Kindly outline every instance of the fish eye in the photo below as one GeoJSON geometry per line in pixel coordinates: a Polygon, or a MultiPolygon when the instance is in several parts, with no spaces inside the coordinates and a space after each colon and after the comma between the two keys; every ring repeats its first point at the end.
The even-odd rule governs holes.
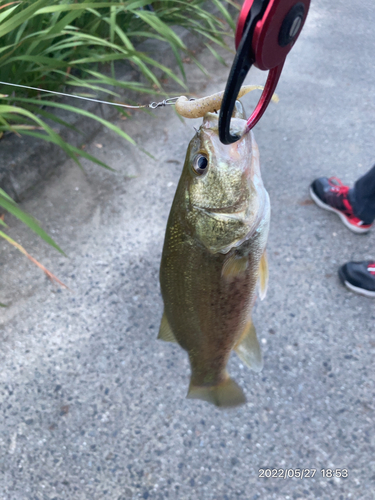
{"type": "Polygon", "coordinates": [[[206,156],[202,154],[198,154],[195,158],[193,162],[193,168],[194,172],[198,175],[201,175],[205,173],[208,167],[208,160],[206,156]]]}

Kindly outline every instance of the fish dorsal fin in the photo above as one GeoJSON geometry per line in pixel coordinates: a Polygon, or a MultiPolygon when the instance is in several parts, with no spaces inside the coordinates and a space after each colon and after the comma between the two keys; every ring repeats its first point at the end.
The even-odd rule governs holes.
{"type": "Polygon", "coordinates": [[[177,341],[172,331],[166,316],[165,312],[164,310],[160,326],[159,333],[157,338],[163,340],[167,342],[177,342],[177,341]]]}
{"type": "Polygon", "coordinates": [[[227,279],[231,279],[236,277],[244,273],[248,266],[248,256],[237,256],[235,253],[226,259],[223,266],[222,271],[222,276],[227,279]]]}
{"type": "Polygon", "coordinates": [[[262,301],[265,297],[267,292],[269,274],[267,257],[266,252],[265,250],[261,258],[259,268],[259,296],[262,301]]]}
{"type": "Polygon", "coordinates": [[[237,354],[243,362],[253,370],[257,372],[261,371],[263,367],[263,362],[262,355],[259,343],[257,338],[256,331],[251,319],[250,319],[246,325],[244,329],[243,333],[239,341],[236,345],[234,349],[237,354]]]}

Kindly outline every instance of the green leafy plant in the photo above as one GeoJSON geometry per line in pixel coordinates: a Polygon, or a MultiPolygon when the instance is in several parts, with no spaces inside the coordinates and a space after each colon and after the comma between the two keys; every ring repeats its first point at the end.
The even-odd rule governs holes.
{"type": "MultiPolygon", "coordinates": [[[[2,81],[55,91],[68,86],[87,90],[96,95],[102,91],[116,99],[121,97],[112,87],[128,91],[152,93],[163,92],[162,84],[153,71],[157,69],[186,90],[182,58],[188,51],[184,43],[170,26],[181,26],[193,33],[199,34],[207,39],[207,45],[218,58],[217,52],[211,46],[212,42],[224,46],[223,36],[226,32],[221,19],[202,8],[203,0],[180,1],[176,0],[153,2],[149,0],[129,0],[122,2],[91,0],[32,0],[6,3],[0,7],[0,72],[2,81]],[[181,72],[181,78],[169,68],[136,48],[142,40],[150,38],[167,42],[174,54],[181,72]],[[144,82],[117,80],[114,65],[117,60],[126,61],[144,77],[144,82]],[[99,70],[110,64],[111,76],[99,70]]],[[[135,142],[119,128],[97,116],[77,107],[50,101],[51,96],[34,91],[17,89],[17,98],[13,97],[14,88],[3,86],[2,93],[10,97],[3,97],[0,109],[0,131],[9,131],[45,139],[62,147],[70,157],[79,163],[79,155],[104,166],[102,162],[69,144],[54,132],[40,116],[69,127],[73,127],[57,116],[43,109],[42,104],[87,116],[114,130],[131,143],[135,142]],[[22,104],[23,111],[14,105],[15,101],[22,104]]],[[[214,0],[214,4],[229,23],[233,26],[233,21],[220,1],[214,0]]],[[[198,65],[197,60],[189,54],[198,65]]]]}
{"type": "MultiPolygon", "coordinates": [[[[190,53],[174,27],[181,26],[194,35],[199,35],[215,57],[220,58],[213,45],[226,46],[224,36],[235,27],[226,7],[232,1],[216,0],[207,3],[202,0],[167,0],[163,1],[141,0],[108,1],[92,0],[38,0],[0,1],[0,72],[2,81],[54,91],[75,92],[81,88],[80,94],[95,97],[104,92],[114,100],[121,98],[121,93],[136,92],[165,95],[161,79],[156,73],[173,80],[182,89],[186,90],[183,58],[187,55],[204,71],[194,55],[190,53]],[[161,40],[167,43],[175,56],[181,75],[139,49],[141,42],[147,39],[161,40]],[[124,61],[139,73],[138,81],[123,81],[116,78],[116,61],[124,61]]],[[[86,158],[105,168],[110,168],[107,164],[64,140],[49,123],[55,123],[75,129],[50,109],[59,109],[83,115],[99,122],[135,145],[134,140],[114,124],[79,107],[51,100],[51,95],[21,88],[14,92],[14,87],[2,86],[0,97],[0,135],[5,132],[26,135],[51,142],[61,147],[78,165],[80,156],[86,158]]],[[[17,217],[48,243],[61,252],[59,247],[40,227],[36,220],[26,214],[0,189],[0,207],[17,217]]]]}

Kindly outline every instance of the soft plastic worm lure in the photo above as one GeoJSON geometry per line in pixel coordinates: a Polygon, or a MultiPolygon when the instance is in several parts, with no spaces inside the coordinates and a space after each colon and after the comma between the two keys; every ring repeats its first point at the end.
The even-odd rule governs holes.
{"type": "MultiPolygon", "coordinates": [[[[219,110],[223,99],[224,91],[222,91],[200,99],[190,100],[184,96],[179,97],[175,103],[175,108],[178,114],[186,118],[197,118],[205,116],[209,112],[215,112],[219,110]]],[[[258,89],[263,90],[263,86],[246,85],[242,86],[238,94],[237,99],[242,97],[249,92],[258,89]]],[[[278,102],[278,98],[275,93],[272,98],[273,102],[278,102]]]]}

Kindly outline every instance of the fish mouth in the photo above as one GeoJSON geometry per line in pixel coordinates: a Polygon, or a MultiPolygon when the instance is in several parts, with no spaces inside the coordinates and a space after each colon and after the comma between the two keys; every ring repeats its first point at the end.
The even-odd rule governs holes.
{"type": "Polygon", "coordinates": [[[218,208],[214,207],[195,207],[195,208],[208,212],[223,214],[231,214],[235,213],[242,212],[244,207],[243,206],[239,207],[238,206],[236,207],[231,206],[227,207],[222,207],[218,208]]]}
{"type": "Polygon", "coordinates": [[[240,207],[222,207],[218,208],[194,206],[195,209],[198,210],[204,214],[209,217],[215,218],[219,217],[224,220],[225,219],[236,219],[241,218],[241,219],[245,217],[246,209],[244,206],[240,207]]]}
{"type": "Polygon", "coordinates": [[[245,211],[248,205],[248,203],[243,199],[242,199],[233,205],[222,207],[217,207],[199,206],[195,206],[193,207],[197,209],[206,212],[221,214],[232,214],[241,213],[245,211]]]}

